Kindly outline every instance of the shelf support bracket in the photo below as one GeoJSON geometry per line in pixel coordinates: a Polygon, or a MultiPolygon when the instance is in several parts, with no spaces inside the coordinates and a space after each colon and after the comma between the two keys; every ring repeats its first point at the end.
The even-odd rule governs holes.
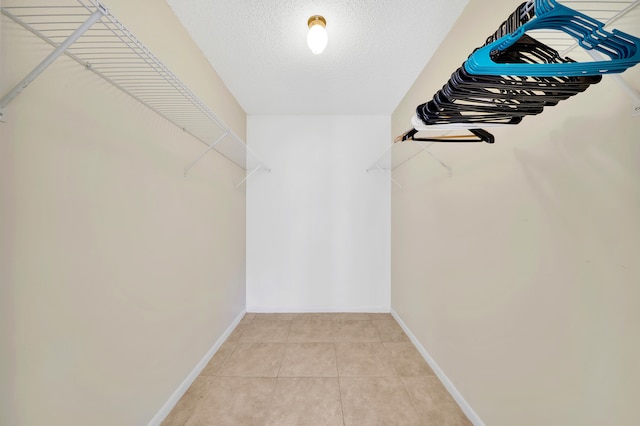
{"type": "Polygon", "coordinates": [[[242,185],[244,183],[254,174],[261,168],[262,168],[262,165],[260,164],[257,166],[249,173],[237,184],[236,184],[234,189],[236,189],[242,185]]]}
{"type": "Polygon", "coordinates": [[[397,186],[398,186],[400,190],[404,190],[401,184],[394,179],[393,178],[391,172],[387,169],[382,168],[379,164],[376,164],[368,169],[367,168],[367,172],[371,172],[369,171],[376,169],[378,170],[387,176],[389,180],[397,186]]]}
{"type": "MultiPolygon", "coordinates": [[[[9,92],[0,99],[0,120],[5,121],[4,111],[8,104],[17,96],[32,82],[52,63],[61,55],[96,22],[104,16],[106,11],[100,4],[99,7],[91,14],[87,20],[83,23],[59,45],[38,65],[28,74],[9,92]]],[[[4,10],[3,13],[8,14],[4,10]]]]}
{"type": "Polygon", "coordinates": [[[430,144],[424,147],[422,146],[418,143],[418,146],[425,152],[441,165],[444,169],[445,168],[448,172],[449,177],[452,177],[453,173],[452,169],[446,164],[438,157],[428,149],[433,143],[430,144]]]}
{"type": "Polygon", "coordinates": [[[224,133],[215,141],[195,160],[188,166],[185,168],[184,173],[185,178],[190,169],[194,166],[210,151],[215,148],[215,146],[221,142],[228,134],[229,132],[227,131],[224,133]]]}

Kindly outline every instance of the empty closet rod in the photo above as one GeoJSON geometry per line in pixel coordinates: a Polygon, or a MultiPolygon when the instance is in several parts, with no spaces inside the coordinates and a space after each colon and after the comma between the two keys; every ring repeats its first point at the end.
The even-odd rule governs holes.
{"type": "Polygon", "coordinates": [[[66,51],[66,49],[70,46],[97,21],[107,12],[100,4],[97,9],[93,12],[87,20],[83,23],[71,34],[52,52],[37,66],[28,74],[9,92],[0,100],[0,119],[4,118],[4,110],[7,105],[44,71],[47,67],[66,51]]]}

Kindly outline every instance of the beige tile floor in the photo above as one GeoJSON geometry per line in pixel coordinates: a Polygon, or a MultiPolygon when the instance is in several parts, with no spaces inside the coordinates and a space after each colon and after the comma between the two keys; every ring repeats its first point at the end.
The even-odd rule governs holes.
{"type": "Polygon", "coordinates": [[[312,426],[331,425],[361,426],[374,425],[467,425],[471,424],[419,353],[390,314],[344,313],[312,313],[308,314],[246,314],[242,320],[162,424],[168,426],[225,425],[265,425],[269,426],[304,425],[312,426]]]}

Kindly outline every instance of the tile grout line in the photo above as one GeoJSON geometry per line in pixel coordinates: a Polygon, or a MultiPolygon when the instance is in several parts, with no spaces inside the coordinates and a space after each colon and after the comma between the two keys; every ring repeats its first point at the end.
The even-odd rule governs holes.
{"type": "MultiPolygon", "coordinates": [[[[335,339],[335,333],[332,332],[332,338],[335,356],[336,358],[336,372],[338,383],[338,387],[340,398],[340,403],[342,418],[342,422],[343,426],[346,426],[344,403],[341,386],[341,376],[339,372],[339,365],[337,353],[337,345],[335,339]]],[[[332,331],[335,330],[335,325],[332,320],[332,331]]]]}
{"type": "Polygon", "coordinates": [[[421,418],[419,411],[413,396],[409,391],[406,386],[405,382],[402,377],[399,377],[401,383],[403,388],[405,391],[416,413],[417,417],[420,422],[421,425],[425,425],[425,421],[421,418]]]}
{"type": "MultiPolygon", "coordinates": [[[[345,397],[349,396],[342,393],[341,382],[343,378],[361,380],[367,378],[394,378],[402,383],[400,389],[405,390],[405,396],[409,398],[409,402],[417,416],[418,424],[424,426],[428,423],[428,418],[420,416],[417,403],[422,399],[414,397],[410,391],[411,387],[411,380],[405,383],[404,378],[410,379],[422,377],[421,373],[415,373],[411,370],[404,373],[411,373],[403,377],[401,373],[405,364],[401,362],[404,358],[400,356],[401,350],[397,355],[399,363],[394,362],[394,354],[396,347],[392,345],[399,343],[408,343],[417,350],[415,345],[409,338],[409,342],[393,342],[395,341],[384,342],[381,336],[381,330],[374,323],[373,317],[369,317],[369,322],[375,329],[379,344],[383,347],[381,354],[390,362],[394,376],[382,375],[368,376],[359,374],[352,376],[342,376],[339,369],[340,362],[337,355],[338,351],[338,346],[356,344],[372,344],[357,339],[365,336],[361,333],[356,333],[350,338],[355,340],[338,341],[337,338],[338,325],[340,321],[336,319],[332,319],[330,323],[331,327],[330,341],[329,342],[334,351],[336,376],[339,394],[339,402],[341,410],[342,425],[346,426],[345,397]],[[386,344],[391,344],[391,348],[387,347],[386,344]]],[[[264,420],[259,423],[262,426],[269,425],[272,417],[277,422],[277,414],[272,413],[273,405],[273,401],[278,401],[277,394],[280,385],[285,386],[278,381],[281,377],[284,361],[289,343],[302,345],[307,344],[318,345],[324,342],[312,340],[312,341],[291,342],[287,339],[291,338],[293,321],[286,321],[287,329],[283,342],[283,351],[280,359],[277,364],[277,368],[273,383],[271,393],[268,398],[264,420]]],[[[247,331],[247,327],[255,323],[252,318],[244,323],[243,329],[238,335],[238,339],[234,342],[223,342],[222,347],[225,343],[234,345],[224,359],[219,369],[211,378],[217,381],[221,376],[224,369],[234,354],[239,354],[243,352],[239,347],[241,337],[247,331]]],[[[258,335],[259,342],[263,340],[272,335],[268,333],[264,334],[267,330],[263,330],[258,335]]],[[[296,373],[295,378],[319,378],[325,376],[309,375],[301,375],[296,373]]],[[[188,422],[193,415],[198,410],[194,408],[189,414],[185,421],[188,422]]],[[[250,378],[255,379],[268,376],[259,376],[252,374],[250,378]]],[[[200,378],[210,380],[207,376],[203,376],[199,374],[200,378]]],[[[393,322],[399,325],[395,318],[391,318],[393,322]]],[[[439,379],[435,371],[433,377],[439,379]]],[[[345,390],[352,389],[348,385],[345,390]]],[[[258,343],[256,342],[245,342],[248,343],[258,343]]],[[[286,385],[283,390],[287,389],[286,385]]],[[[179,426],[183,426],[182,422],[179,426]]],[[[369,326],[365,324],[364,327],[369,326]]]]}
{"type": "Polygon", "coordinates": [[[271,396],[270,395],[269,401],[266,412],[264,423],[265,426],[268,424],[271,414],[272,403],[278,388],[278,377],[273,378],[275,381],[273,390],[271,396]]]}
{"type": "MultiPolygon", "coordinates": [[[[235,352],[240,342],[236,341],[235,343],[234,341],[234,346],[230,353],[227,355],[222,364],[218,370],[214,375],[214,377],[223,377],[221,374],[226,364],[231,357],[235,352]]],[[[226,340],[225,343],[227,343],[226,340]]]]}
{"type": "Polygon", "coordinates": [[[276,373],[276,382],[279,377],[280,377],[280,373],[283,361],[284,361],[284,357],[286,353],[287,346],[291,328],[291,321],[285,321],[289,323],[288,325],[287,334],[285,338],[284,337],[284,342],[282,342],[283,346],[283,351],[282,356],[278,365],[278,369],[276,373]]]}
{"type": "MultiPolygon", "coordinates": [[[[222,376],[222,372],[228,361],[231,357],[236,351],[237,348],[241,342],[240,340],[244,331],[245,328],[246,330],[246,324],[244,328],[240,333],[236,341],[234,342],[234,346],[231,352],[229,353],[220,367],[218,371],[214,376],[215,377],[225,377],[223,376],[222,376]]],[[[236,331],[240,325],[240,323],[238,323],[232,332],[232,333],[236,331]]],[[[224,343],[223,341],[223,345],[229,341],[227,340],[226,339],[224,343]]],[[[246,316],[248,314],[245,314],[245,318],[246,316]]],[[[251,321],[253,320],[249,320],[247,321],[251,321]]]]}
{"type": "MultiPolygon", "coordinates": [[[[391,355],[391,351],[385,344],[385,342],[382,342],[382,338],[380,338],[382,344],[385,349],[389,355],[389,358],[391,362],[397,378],[401,382],[402,388],[405,392],[409,399],[419,421],[420,425],[424,425],[423,419],[419,416],[418,410],[413,397],[406,387],[404,380],[395,364],[391,355]]],[[[379,336],[379,332],[378,328],[374,326],[379,336]]]]}
{"type": "Polygon", "coordinates": [[[264,424],[266,426],[269,422],[271,416],[271,412],[272,404],[276,394],[278,388],[279,380],[279,375],[286,351],[288,339],[290,332],[291,327],[291,323],[289,323],[289,327],[287,331],[287,335],[284,340],[283,345],[283,351],[282,356],[278,365],[278,369],[274,378],[275,383],[267,408],[264,424]]]}

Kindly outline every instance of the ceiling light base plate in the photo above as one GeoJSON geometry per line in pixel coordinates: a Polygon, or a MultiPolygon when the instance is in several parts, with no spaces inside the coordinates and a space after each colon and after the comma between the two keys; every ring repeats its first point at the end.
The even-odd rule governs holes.
{"type": "Polygon", "coordinates": [[[312,26],[317,24],[323,26],[321,27],[326,27],[326,21],[324,17],[320,15],[314,15],[309,18],[308,23],[308,27],[311,28],[312,26]]]}

